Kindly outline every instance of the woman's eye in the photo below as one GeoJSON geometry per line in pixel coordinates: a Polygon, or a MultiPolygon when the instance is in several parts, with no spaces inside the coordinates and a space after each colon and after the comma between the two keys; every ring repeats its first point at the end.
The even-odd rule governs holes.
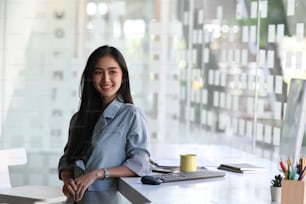
{"type": "Polygon", "coordinates": [[[93,72],[95,73],[93,74],[97,75],[102,74],[102,72],[98,70],[93,72]]]}

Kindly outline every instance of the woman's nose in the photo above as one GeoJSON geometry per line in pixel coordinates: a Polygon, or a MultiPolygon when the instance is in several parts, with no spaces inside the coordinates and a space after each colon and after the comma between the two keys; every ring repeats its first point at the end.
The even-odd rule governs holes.
{"type": "Polygon", "coordinates": [[[103,82],[105,82],[109,81],[109,77],[110,78],[108,74],[106,73],[104,74],[103,75],[103,80],[102,78],[103,82]]]}

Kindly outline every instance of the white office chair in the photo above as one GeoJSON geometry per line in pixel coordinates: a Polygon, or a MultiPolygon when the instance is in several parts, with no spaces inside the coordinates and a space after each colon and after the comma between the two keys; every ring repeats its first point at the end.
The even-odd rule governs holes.
{"type": "Polygon", "coordinates": [[[25,148],[13,148],[15,149],[10,149],[0,150],[0,189],[7,189],[12,187],[11,185],[9,173],[9,166],[18,165],[22,165],[27,163],[27,157],[25,148]]]}

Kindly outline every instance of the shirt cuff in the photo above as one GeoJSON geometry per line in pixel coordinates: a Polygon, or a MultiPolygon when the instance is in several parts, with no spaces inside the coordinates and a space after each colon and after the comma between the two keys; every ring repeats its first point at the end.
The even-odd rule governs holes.
{"type": "Polygon", "coordinates": [[[148,174],[151,172],[152,168],[152,167],[149,161],[149,157],[146,155],[140,155],[136,154],[138,155],[134,155],[130,158],[125,161],[123,165],[125,166],[134,172],[139,176],[143,176],[148,174]]]}

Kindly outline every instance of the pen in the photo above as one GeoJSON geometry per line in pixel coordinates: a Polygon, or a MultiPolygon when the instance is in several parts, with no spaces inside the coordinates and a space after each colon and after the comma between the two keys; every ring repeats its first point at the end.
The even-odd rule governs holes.
{"type": "Polygon", "coordinates": [[[299,181],[303,180],[303,179],[305,175],[306,166],[305,168],[304,166],[304,168],[301,172],[298,179],[299,181]]]}
{"type": "Polygon", "coordinates": [[[288,177],[286,177],[289,181],[291,178],[291,171],[290,160],[287,160],[287,172],[286,176],[288,177]]]}
{"type": "Polygon", "coordinates": [[[289,158],[287,160],[287,165],[290,166],[291,166],[291,162],[289,158]]]}
{"type": "Polygon", "coordinates": [[[291,178],[291,171],[289,167],[287,174],[287,179],[290,180],[291,178]]]}
{"type": "Polygon", "coordinates": [[[296,167],[292,167],[291,177],[290,180],[297,180],[298,178],[297,172],[297,168],[296,167]]]}
{"type": "Polygon", "coordinates": [[[287,173],[287,169],[285,164],[283,160],[281,160],[280,163],[281,168],[285,175],[287,173]]]}
{"type": "Polygon", "coordinates": [[[156,166],[159,166],[157,162],[153,161],[154,160],[150,159],[150,163],[156,166]]]}
{"type": "Polygon", "coordinates": [[[305,176],[305,171],[300,179],[300,181],[304,181],[303,180],[305,176]]]}

